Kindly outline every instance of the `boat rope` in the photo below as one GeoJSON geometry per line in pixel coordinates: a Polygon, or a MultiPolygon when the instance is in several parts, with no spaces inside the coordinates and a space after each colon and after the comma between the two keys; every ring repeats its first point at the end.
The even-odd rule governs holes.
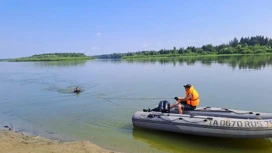
{"type": "MultiPolygon", "coordinates": [[[[253,112],[236,112],[232,110],[230,110],[226,108],[222,108],[223,110],[231,112],[237,114],[253,114],[253,112]]],[[[260,115],[258,112],[256,115],[260,115]]]]}
{"type": "Polygon", "coordinates": [[[209,119],[204,119],[200,121],[194,121],[196,122],[189,121],[183,118],[179,118],[179,119],[189,123],[194,123],[207,122],[208,120],[209,119]]]}
{"type": "MultiPolygon", "coordinates": [[[[182,120],[189,123],[196,123],[207,122],[208,120],[212,120],[212,118],[203,118],[203,120],[197,121],[190,121],[180,117],[172,120],[170,119],[166,119],[161,116],[166,116],[164,115],[159,115],[149,114],[148,117],[152,118],[157,117],[165,121],[168,121],[172,122],[178,120],[182,120]]],[[[197,117],[191,116],[191,118],[199,118],[197,117]]],[[[201,117],[200,119],[202,119],[201,117]]]]}
{"type": "Polygon", "coordinates": [[[110,97],[106,99],[119,99],[130,100],[137,99],[141,100],[148,99],[174,99],[172,98],[167,97],[169,98],[161,98],[151,97],[147,97],[143,98],[145,97],[141,98],[137,98],[131,97],[124,98],[120,97],[122,98],[116,98],[110,97]]]}
{"type": "MultiPolygon", "coordinates": [[[[238,112],[225,108],[221,108],[221,110],[222,110],[236,114],[253,114],[253,112],[238,112]]],[[[212,107],[206,107],[204,108],[202,109],[204,110],[208,110],[212,107]]],[[[212,111],[221,111],[219,110],[209,110],[212,111]]],[[[257,113],[256,113],[257,116],[261,114],[257,113]]]]}
{"type": "Polygon", "coordinates": [[[155,98],[150,97],[146,98],[131,98],[133,97],[127,98],[118,98],[108,97],[110,98],[104,97],[96,97],[99,98],[103,99],[113,104],[119,105],[118,104],[112,101],[110,101],[115,99],[118,100],[116,99],[122,100],[120,99],[127,100],[135,100],[136,99],[140,100],[151,99],[174,99],[172,98],[157,98],[153,97],[155,98]]]}
{"type": "Polygon", "coordinates": [[[118,105],[120,105],[116,103],[111,101],[112,100],[110,100],[106,98],[100,98],[103,99],[113,104],[118,105]]]}

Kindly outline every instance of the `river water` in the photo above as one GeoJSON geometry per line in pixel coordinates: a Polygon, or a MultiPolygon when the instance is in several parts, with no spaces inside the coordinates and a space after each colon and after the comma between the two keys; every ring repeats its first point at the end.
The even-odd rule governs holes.
{"type": "Polygon", "coordinates": [[[133,113],[144,108],[155,108],[161,100],[167,100],[172,103],[175,96],[185,96],[183,85],[189,83],[194,85],[201,97],[201,106],[219,107],[272,113],[272,55],[251,55],[249,56],[190,57],[176,59],[117,60],[101,60],[58,62],[0,62],[0,97],[0,126],[12,126],[14,130],[63,141],[88,140],[104,148],[117,151],[133,153],[140,152],[190,152],[195,153],[199,152],[224,153],[230,152],[249,153],[257,152],[272,153],[272,139],[227,139],[196,136],[133,128],[131,118],[133,113]],[[73,89],[78,86],[84,91],[79,94],[72,93],[73,89]]]}

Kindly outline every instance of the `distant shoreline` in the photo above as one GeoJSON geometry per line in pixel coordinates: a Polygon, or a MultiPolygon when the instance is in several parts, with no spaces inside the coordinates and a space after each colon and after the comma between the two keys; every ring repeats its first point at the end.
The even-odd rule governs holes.
{"type": "Polygon", "coordinates": [[[64,58],[50,59],[44,58],[46,59],[12,59],[7,61],[10,62],[34,62],[49,61],[67,61],[82,60],[91,60],[95,58],[64,58]]]}
{"type": "Polygon", "coordinates": [[[63,61],[80,60],[89,60],[94,59],[94,58],[90,56],[86,56],[85,54],[81,53],[48,53],[46,54],[41,54],[33,55],[29,57],[24,57],[16,58],[8,60],[10,62],[27,62],[44,61],[63,61]]]}
{"type": "Polygon", "coordinates": [[[164,56],[154,56],[138,57],[126,57],[121,59],[126,59],[124,60],[129,59],[127,60],[134,59],[151,59],[166,58],[180,58],[195,57],[215,57],[230,56],[244,56],[257,55],[255,56],[264,55],[271,55],[272,53],[262,53],[258,54],[215,54],[199,55],[180,55],[164,56]]]}
{"type": "MultiPolygon", "coordinates": [[[[262,55],[271,55],[272,53],[255,53],[250,54],[216,54],[198,55],[176,55],[160,56],[156,55],[152,56],[143,56],[139,57],[135,56],[119,58],[122,59],[126,60],[141,59],[153,59],[170,58],[179,58],[196,57],[214,57],[231,56],[244,56],[257,55],[255,56],[262,55]]],[[[40,62],[45,61],[43,62],[50,61],[66,61],[87,60],[91,60],[96,59],[96,58],[89,56],[82,58],[78,57],[74,58],[61,58],[51,59],[45,58],[35,59],[31,59],[27,57],[24,57],[12,59],[0,59],[0,62],[40,62]]],[[[113,58],[107,58],[110,59],[115,59],[113,58]]]]}
{"type": "Polygon", "coordinates": [[[145,50],[134,52],[120,53],[116,53],[100,55],[95,56],[93,57],[110,59],[113,58],[120,58],[124,59],[129,58],[137,58],[160,57],[168,57],[181,56],[179,57],[188,56],[193,56],[212,55],[239,54],[245,55],[252,54],[259,54],[272,53],[272,39],[267,37],[261,36],[253,36],[251,37],[243,37],[239,40],[235,37],[234,39],[229,41],[229,43],[218,45],[207,44],[200,47],[193,46],[189,46],[186,48],[182,47],[178,48],[174,46],[172,49],[149,50],[145,50]]]}

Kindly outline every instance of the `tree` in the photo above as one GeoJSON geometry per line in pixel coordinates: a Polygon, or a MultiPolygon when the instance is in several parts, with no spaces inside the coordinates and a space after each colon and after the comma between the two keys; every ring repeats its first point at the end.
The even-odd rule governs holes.
{"type": "Polygon", "coordinates": [[[229,45],[233,47],[236,47],[237,46],[239,42],[237,38],[235,37],[231,42],[230,40],[229,45]]]}
{"type": "Polygon", "coordinates": [[[184,48],[179,48],[178,52],[179,54],[183,54],[185,52],[184,48]]]}

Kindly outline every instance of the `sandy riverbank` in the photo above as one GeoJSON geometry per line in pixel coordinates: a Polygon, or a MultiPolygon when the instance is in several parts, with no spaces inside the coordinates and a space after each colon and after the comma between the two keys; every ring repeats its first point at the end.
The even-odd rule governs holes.
{"type": "Polygon", "coordinates": [[[39,137],[32,136],[21,133],[19,133],[12,131],[4,130],[0,130],[0,152],[7,153],[114,153],[114,151],[107,150],[100,147],[87,141],[64,142],[60,142],[55,140],[51,140],[39,137]]]}

